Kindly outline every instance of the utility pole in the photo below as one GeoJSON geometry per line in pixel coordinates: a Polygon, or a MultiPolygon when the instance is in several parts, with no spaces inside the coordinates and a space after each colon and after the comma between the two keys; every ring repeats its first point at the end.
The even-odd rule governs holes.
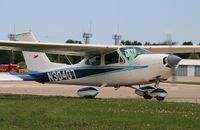
{"type": "MultiPolygon", "coordinates": [[[[15,63],[14,60],[15,62],[15,57],[14,52],[15,51],[11,50],[10,57],[10,64],[14,64],[15,63]]],[[[8,34],[8,39],[11,41],[16,41],[16,35],[14,34],[8,34]]]]}
{"type": "Polygon", "coordinates": [[[115,45],[120,45],[120,41],[122,37],[122,36],[118,34],[114,34],[112,37],[112,38],[114,41],[115,45]]]}
{"type": "Polygon", "coordinates": [[[85,44],[89,44],[90,42],[90,38],[92,38],[92,33],[88,33],[84,32],[82,36],[83,36],[84,42],[85,44]]]}

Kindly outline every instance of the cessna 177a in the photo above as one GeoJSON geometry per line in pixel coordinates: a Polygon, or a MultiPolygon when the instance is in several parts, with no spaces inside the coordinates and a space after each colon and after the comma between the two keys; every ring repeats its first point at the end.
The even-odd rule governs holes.
{"type": "Polygon", "coordinates": [[[172,75],[172,69],[177,67],[179,62],[181,58],[175,55],[169,54],[156,54],[159,53],[173,53],[194,52],[200,52],[200,48],[193,46],[188,47],[176,46],[142,46],[138,47],[128,46],[115,46],[83,44],[75,44],[53,43],[48,43],[38,42],[34,36],[30,31],[26,33],[18,34],[16,37],[16,41],[0,41],[1,49],[11,49],[15,50],[22,51],[25,61],[27,65],[29,74],[32,78],[38,82],[45,83],[53,83],[82,85],[91,86],[95,86],[93,87],[88,87],[81,89],[77,91],[78,95],[82,97],[95,97],[99,91],[94,87],[102,87],[100,88],[111,86],[117,88],[121,86],[131,87],[131,88],[135,89],[135,93],[142,96],[146,99],[156,98],[158,100],[163,100],[167,96],[167,92],[163,89],[158,86],[159,82],[166,80],[172,75]],[[74,55],[85,56],[79,63],[70,65],[59,63],[52,63],[48,58],[45,53],[56,53],[68,55],[74,55]],[[146,86],[137,88],[132,86],[137,85],[143,85],[155,82],[155,86],[146,86]]]}

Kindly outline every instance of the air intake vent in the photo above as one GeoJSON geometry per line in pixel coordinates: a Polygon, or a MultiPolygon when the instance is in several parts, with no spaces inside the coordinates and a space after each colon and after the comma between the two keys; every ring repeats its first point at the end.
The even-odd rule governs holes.
{"type": "Polygon", "coordinates": [[[164,65],[167,64],[167,57],[164,57],[163,59],[163,63],[164,65]]]}

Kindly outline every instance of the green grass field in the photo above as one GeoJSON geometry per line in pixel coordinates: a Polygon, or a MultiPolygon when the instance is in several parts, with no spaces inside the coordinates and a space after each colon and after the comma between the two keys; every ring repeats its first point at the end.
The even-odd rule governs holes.
{"type": "Polygon", "coordinates": [[[154,101],[149,101],[130,99],[82,99],[78,98],[56,97],[29,96],[15,95],[0,95],[0,130],[4,129],[7,130],[51,130],[64,130],[62,129],[71,130],[112,130],[153,129],[196,129],[200,129],[200,104],[175,103],[171,103],[154,101]]]}

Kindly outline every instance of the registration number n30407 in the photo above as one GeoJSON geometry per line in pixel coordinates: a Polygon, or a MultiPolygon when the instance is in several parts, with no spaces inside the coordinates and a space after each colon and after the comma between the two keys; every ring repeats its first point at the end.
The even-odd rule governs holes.
{"type": "Polygon", "coordinates": [[[73,69],[71,69],[69,70],[56,71],[48,72],[47,74],[50,82],[51,81],[56,81],[67,80],[76,79],[76,75],[73,69]]]}

